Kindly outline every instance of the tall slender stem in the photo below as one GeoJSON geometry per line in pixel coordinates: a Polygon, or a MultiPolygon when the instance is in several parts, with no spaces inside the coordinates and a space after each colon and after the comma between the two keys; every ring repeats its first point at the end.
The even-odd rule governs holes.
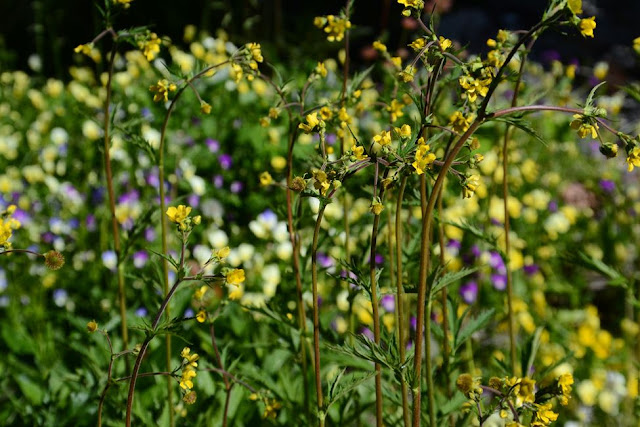
{"type": "MultiPolygon", "coordinates": [[[[376,272],[376,267],[375,262],[378,231],[380,218],[380,214],[374,214],[374,218],[373,222],[370,249],[370,258],[369,262],[370,266],[371,301],[373,314],[374,340],[376,344],[380,344],[380,330],[379,307],[379,301],[377,293],[376,272]]],[[[375,369],[376,373],[375,378],[376,408],[376,425],[380,427],[383,425],[383,403],[381,373],[381,365],[375,362],[375,369]]],[[[384,194],[384,187],[380,192],[380,200],[382,201],[384,194]]],[[[377,180],[377,173],[378,163],[376,163],[376,175],[375,179],[377,180]]]]}
{"type": "MultiPolygon", "coordinates": [[[[228,422],[228,415],[229,403],[232,389],[233,385],[226,376],[223,375],[223,379],[225,386],[226,395],[225,396],[225,402],[223,416],[223,427],[226,427],[228,422]]],[[[210,327],[210,333],[211,337],[212,345],[214,352],[215,359],[221,370],[225,370],[224,365],[220,355],[216,341],[215,336],[214,322],[211,322],[210,327]]]]}
{"type": "Polygon", "coordinates": [[[323,216],[326,206],[325,201],[321,201],[315,226],[313,237],[311,258],[312,280],[313,315],[314,337],[314,362],[315,378],[317,398],[317,406],[319,418],[319,425],[323,427],[325,423],[325,416],[323,406],[323,395],[320,371],[320,361],[319,330],[320,329],[319,320],[318,288],[317,261],[317,251],[319,232],[323,216]]]}
{"type": "MultiPolygon", "coordinates": [[[[396,300],[397,322],[398,347],[401,363],[404,364],[406,356],[406,328],[404,314],[405,307],[403,281],[402,246],[402,203],[407,180],[407,176],[403,176],[397,196],[395,216],[396,266],[396,300]]],[[[409,407],[408,386],[403,376],[401,380],[403,413],[403,419],[405,427],[410,426],[410,414],[409,407]]]]}
{"type": "MultiPolygon", "coordinates": [[[[414,394],[413,419],[413,425],[416,427],[420,425],[421,409],[421,374],[424,314],[427,291],[427,270],[430,254],[430,237],[428,233],[431,226],[431,219],[438,193],[442,187],[445,176],[456,156],[468,138],[472,135],[482,122],[480,119],[475,119],[467,130],[458,140],[446,158],[435,182],[428,200],[425,207],[426,191],[421,190],[421,198],[423,207],[423,217],[421,235],[421,250],[418,286],[418,294],[416,328],[415,354],[414,361],[414,383],[411,388],[414,394]]],[[[421,175],[421,187],[426,189],[426,179],[424,175],[421,175]],[[423,179],[425,181],[424,186],[422,183],[423,179]]]]}
{"type": "MultiPolygon", "coordinates": [[[[114,37],[109,59],[103,119],[104,137],[104,164],[107,183],[108,201],[111,215],[112,231],[117,262],[117,275],[119,307],[121,320],[121,331],[124,349],[128,348],[128,333],[126,311],[126,299],[124,282],[123,257],[121,246],[118,221],[116,217],[115,208],[115,194],[113,182],[112,166],[110,156],[110,107],[112,91],[112,81],[115,57],[117,49],[117,40],[115,35],[114,37]]],[[[128,373],[129,370],[129,361],[125,357],[125,368],[128,373]]]]}
{"type": "MultiPolygon", "coordinates": [[[[510,129],[509,124],[506,124],[502,150],[503,158],[503,172],[502,193],[504,204],[504,221],[505,243],[505,253],[506,283],[508,314],[508,324],[510,348],[510,365],[513,376],[517,376],[518,372],[517,363],[516,330],[513,302],[513,292],[512,273],[509,260],[511,251],[510,238],[509,190],[508,185],[508,145],[510,129]]],[[[511,107],[516,107],[523,72],[526,61],[526,54],[520,62],[518,77],[516,81],[512,98],[511,107]]],[[[528,47],[530,49],[536,37],[532,37],[528,47]]],[[[527,376],[527,373],[522,374],[527,376]]]]}

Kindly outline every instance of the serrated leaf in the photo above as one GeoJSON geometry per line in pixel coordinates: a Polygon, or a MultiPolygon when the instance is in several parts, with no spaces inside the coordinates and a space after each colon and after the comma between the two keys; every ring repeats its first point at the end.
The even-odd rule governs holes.
{"type": "Polygon", "coordinates": [[[597,85],[593,87],[588,96],[586,101],[585,110],[590,109],[593,107],[593,102],[597,91],[602,85],[606,84],[606,81],[603,81],[597,85]]]}
{"type": "Polygon", "coordinates": [[[506,123],[519,129],[525,132],[536,139],[540,142],[545,146],[548,146],[547,142],[543,139],[541,135],[539,134],[531,127],[529,122],[523,120],[521,116],[503,116],[492,120],[506,123]]]}
{"type": "Polygon", "coordinates": [[[351,380],[341,387],[337,387],[343,377],[345,370],[343,370],[335,379],[330,390],[328,401],[326,405],[326,409],[327,409],[341,398],[355,389],[368,380],[376,375],[376,372],[368,372],[363,375],[351,374],[351,380]]]}
{"type": "Polygon", "coordinates": [[[161,253],[149,248],[147,248],[147,250],[163,258],[169,262],[177,271],[178,268],[178,264],[171,256],[161,253]]]}

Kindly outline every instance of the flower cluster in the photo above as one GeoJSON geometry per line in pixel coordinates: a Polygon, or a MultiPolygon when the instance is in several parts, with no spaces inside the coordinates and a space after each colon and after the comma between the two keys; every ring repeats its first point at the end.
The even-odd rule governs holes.
{"type": "Polygon", "coordinates": [[[191,217],[190,215],[192,208],[184,205],[180,205],[176,207],[169,207],[166,212],[166,214],[170,221],[177,224],[180,231],[190,231],[193,226],[201,224],[201,217],[199,216],[191,217]]]}
{"type": "Polygon", "coordinates": [[[180,354],[183,359],[182,364],[182,373],[179,383],[184,395],[183,400],[187,403],[195,403],[195,395],[192,390],[194,386],[193,379],[197,376],[196,368],[198,364],[199,355],[195,353],[192,354],[189,347],[184,347],[180,354]]]}
{"type": "Polygon", "coordinates": [[[152,92],[155,92],[153,99],[156,103],[161,101],[168,102],[168,93],[178,90],[176,84],[170,82],[166,79],[160,79],[155,85],[151,85],[148,89],[152,92]]]}
{"type": "Polygon", "coordinates": [[[314,25],[318,28],[323,29],[326,34],[327,32],[327,40],[331,42],[339,42],[343,40],[345,32],[346,31],[351,28],[351,23],[348,18],[342,16],[328,15],[314,18],[314,25]]]}
{"type": "Polygon", "coordinates": [[[0,246],[7,248],[11,248],[11,242],[8,241],[12,237],[13,231],[19,229],[21,226],[21,222],[11,217],[16,209],[16,205],[9,205],[4,211],[0,212],[0,246]]]}

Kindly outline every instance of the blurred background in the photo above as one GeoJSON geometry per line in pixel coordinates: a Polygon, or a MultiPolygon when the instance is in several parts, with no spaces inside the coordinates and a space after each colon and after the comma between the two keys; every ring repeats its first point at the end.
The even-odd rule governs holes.
{"type": "MultiPolygon", "coordinates": [[[[314,16],[338,13],[346,1],[302,2],[298,0],[190,0],[186,2],[163,0],[134,0],[131,8],[118,17],[118,28],[147,25],[160,35],[170,37],[176,44],[181,42],[184,28],[188,23],[213,34],[221,27],[237,45],[251,40],[260,42],[273,62],[291,63],[310,49],[315,53],[335,55],[336,45],[327,42],[312,24],[314,16]]],[[[1,0],[0,5],[0,69],[21,69],[31,73],[68,79],[68,66],[74,63],[73,47],[89,41],[102,30],[101,17],[92,0],[1,0]],[[29,66],[29,57],[37,53],[41,64],[39,69],[29,66]]],[[[591,64],[599,60],[605,60],[620,67],[622,74],[636,73],[631,46],[632,40],[640,35],[636,25],[640,10],[640,2],[636,0],[594,1],[583,2],[584,16],[596,16],[596,38],[586,40],[574,31],[566,37],[559,34],[547,33],[537,44],[532,56],[542,61],[558,59],[565,63],[591,64]]],[[[496,29],[526,29],[538,20],[546,4],[547,0],[427,0],[425,10],[434,11],[439,33],[465,44],[471,52],[483,52],[487,38],[495,36],[496,29]]],[[[393,51],[407,45],[415,23],[401,19],[402,7],[394,0],[355,1],[352,37],[354,47],[351,56],[356,63],[371,60],[369,47],[373,41],[381,37],[393,51]]]]}

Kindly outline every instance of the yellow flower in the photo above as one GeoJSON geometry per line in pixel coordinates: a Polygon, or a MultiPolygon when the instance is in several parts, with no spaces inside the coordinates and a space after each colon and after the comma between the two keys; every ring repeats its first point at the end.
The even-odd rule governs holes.
{"type": "Polygon", "coordinates": [[[581,138],[586,138],[587,136],[591,136],[591,138],[595,139],[599,136],[597,131],[599,128],[597,123],[590,124],[587,117],[578,114],[574,114],[574,120],[570,124],[571,128],[577,131],[578,136],[581,138]]]}
{"type": "Polygon", "coordinates": [[[413,81],[416,70],[417,69],[413,66],[409,65],[402,71],[399,74],[400,77],[405,83],[413,81]]]}
{"type": "Polygon", "coordinates": [[[633,40],[633,47],[636,52],[636,53],[640,54],[640,37],[638,37],[633,40]]]}
{"type": "Polygon", "coordinates": [[[402,128],[395,128],[396,131],[400,137],[404,139],[408,139],[411,137],[412,131],[412,130],[410,126],[411,125],[405,124],[400,127],[402,128]]]}
{"type": "Polygon", "coordinates": [[[375,198],[377,199],[373,200],[370,208],[372,213],[377,216],[378,215],[383,211],[384,207],[384,206],[379,199],[380,198],[375,198]]]}
{"type": "Polygon", "coordinates": [[[383,131],[379,134],[374,136],[373,139],[374,141],[384,147],[390,145],[391,143],[391,132],[389,131],[383,131]]]}
{"type": "Polygon", "coordinates": [[[155,92],[154,99],[153,97],[154,102],[158,102],[164,100],[166,103],[168,100],[168,93],[171,91],[176,91],[177,87],[175,84],[171,83],[166,79],[160,79],[156,85],[152,85],[148,88],[151,92],[155,92]]]}
{"type": "Polygon", "coordinates": [[[472,175],[467,177],[462,184],[463,186],[463,198],[468,198],[472,197],[480,183],[480,177],[477,175],[472,175]]]}
{"type": "Polygon", "coordinates": [[[213,257],[218,259],[221,260],[227,257],[230,253],[230,248],[227,246],[224,247],[220,249],[216,250],[215,249],[212,253],[213,257]]]}
{"type": "Polygon", "coordinates": [[[227,284],[238,286],[239,285],[245,281],[245,273],[243,269],[235,269],[229,272],[228,272],[226,276],[226,280],[227,284]]]}
{"type": "Polygon", "coordinates": [[[300,123],[298,127],[306,133],[310,133],[320,124],[321,120],[318,117],[316,112],[309,114],[306,117],[306,122],[308,123],[300,123]]]}
{"type": "Polygon", "coordinates": [[[157,55],[160,51],[161,40],[156,33],[150,33],[148,37],[143,40],[138,41],[138,46],[140,50],[142,50],[143,54],[148,61],[152,61],[157,55]]]}
{"type": "Polygon", "coordinates": [[[271,184],[272,184],[273,180],[272,177],[269,172],[265,171],[261,173],[259,177],[261,187],[262,186],[267,186],[271,184]]]}
{"type": "Polygon", "coordinates": [[[318,63],[314,71],[317,74],[324,78],[327,76],[327,70],[324,62],[318,62],[318,63]]]}
{"type": "Polygon", "coordinates": [[[591,17],[589,18],[581,19],[579,25],[580,31],[583,36],[588,37],[594,37],[594,35],[593,31],[596,27],[595,17],[591,17]]]}
{"type": "Polygon", "coordinates": [[[82,44],[77,46],[74,50],[75,53],[81,53],[85,55],[90,56],[93,48],[93,43],[90,43],[86,44],[82,44]]]}
{"type": "Polygon", "coordinates": [[[171,222],[178,223],[182,223],[188,216],[193,208],[184,205],[180,205],[177,207],[169,207],[166,212],[166,214],[171,222]]]}
{"type": "Polygon", "coordinates": [[[552,411],[552,404],[550,403],[545,404],[537,405],[537,410],[531,425],[533,427],[542,427],[550,425],[550,423],[557,420],[558,414],[552,411]]]}
{"type": "Polygon", "coordinates": [[[364,147],[353,144],[351,148],[351,150],[353,154],[356,158],[358,160],[363,160],[368,158],[368,157],[364,152],[364,147]]]}
{"type": "Polygon", "coordinates": [[[568,401],[571,396],[572,387],[571,387],[574,382],[573,377],[571,373],[565,373],[558,378],[558,387],[561,394],[560,399],[560,403],[564,406],[568,405],[568,401]]]}
{"type": "Polygon", "coordinates": [[[188,367],[183,370],[182,375],[180,382],[180,387],[185,390],[190,391],[193,387],[194,385],[192,380],[197,374],[195,370],[191,368],[188,367]]]}
{"type": "Polygon", "coordinates": [[[417,39],[410,44],[409,45],[415,52],[420,51],[425,47],[426,43],[425,39],[421,37],[417,39]]]}
{"type": "Polygon", "coordinates": [[[201,101],[200,108],[201,112],[204,114],[210,114],[211,112],[211,105],[204,101],[201,101]]]}
{"type": "Polygon", "coordinates": [[[97,331],[98,327],[98,325],[96,321],[94,320],[87,322],[87,329],[89,333],[92,333],[97,331]]]}
{"type": "Polygon", "coordinates": [[[373,44],[373,48],[381,52],[386,52],[388,47],[378,40],[375,40],[373,44]]]}
{"type": "Polygon", "coordinates": [[[319,112],[322,119],[323,120],[330,120],[333,116],[333,112],[329,107],[325,106],[321,108],[319,112]]]}
{"type": "Polygon", "coordinates": [[[208,290],[208,286],[206,285],[204,285],[202,286],[194,292],[194,298],[198,300],[202,300],[207,292],[208,290]]]}
{"type": "Polygon", "coordinates": [[[263,62],[263,57],[261,51],[261,45],[258,43],[249,43],[246,45],[248,50],[249,50],[254,61],[259,62],[263,62]]]}
{"type": "Polygon", "coordinates": [[[188,367],[190,367],[194,368],[198,366],[197,361],[199,359],[199,355],[195,353],[191,354],[190,348],[185,346],[181,352],[181,356],[184,360],[188,367]]]}
{"type": "Polygon", "coordinates": [[[424,139],[420,137],[417,150],[415,154],[415,160],[412,165],[416,171],[417,174],[419,175],[423,174],[427,167],[435,161],[436,157],[434,153],[430,152],[430,145],[424,143],[424,139]]]}
{"type": "Polygon", "coordinates": [[[269,400],[265,401],[265,410],[263,414],[263,418],[268,418],[275,419],[277,415],[277,411],[281,408],[281,404],[272,398],[269,402],[269,400]]]}
{"type": "Polygon", "coordinates": [[[634,167],[640,167],[640,146],[637,146],[628,152],[628,155],[626,161],[628,165],[628,170],[629,172],[633,171],[634,167]]]}
{"type": "Polygon", "coordinates": [[[412,11],[411,10],[411,9],[415,9],[417,11],[421,11],[424,7],[424,1],[422,0],[398,0],[398,3],[404,6],[405,8],[402,13],[405,16],[410,16],[412,11]]]}
{"type": "Polygon", "coordinates": [[[314,188],[320,191],[322,195],[326,195],[327,192],[330,187],[330,183],[327,174],[322,170],[317,170],[313,171],[314,181],[314,188]]]}
{"type": "Polygon", "coordinates": [[[393,99],[390,104],[390,105],[386,107],[386,111],[390,112],[391,118],[391,123],[395,122],[398,118],[403,116],[404,114],[403,112],[404,104],[395,99],[393,99]]]}
{"type": "Polygon", "coordinates": [[[204,323],[207,318],[207,314],[205,310],[200,310],[196,316],[196,320],[200,323],[204,323]]]}
{"type": "Polygon", "coordinates": [[[113,2],[114,4],[123,6],[126,9],[130,7],[130,3],[134,0],[113,0],[113,2]]]}
{"type": "Polygon", "coordinates": [[[450,117],[450,122],[449,124],[456,133],[462,133],[466,131],[469,127],[471,123],[471,118],[465,118],[463,114],[459,111],[455,111],[450,117]]]}
{"type": "Polygon", "coordinates": [[[473,399],[482,394],[482,389],[480,386],[480,382],[478,378],[473,378],[469,373],[464,373],[459,375],[456,381],[456,385],[459,390],[468,398],[473,399]]]}
{"type": "Polygon", "coordinates": [[[440,46],[443,52],[444,51],[446,50],[452,46],[452,41],[444,37],[440,36],[439,39],[440,46]]]}
{"type": "Polygon", "coordinates": [[[535,380],[525,377],[520,380],[519,387],[518,392],[517,390],[517,395],[519,399],[522,403],[533,403],[535,400],[535,380]]]}
{"type": "Polygon", "coordinates": [[[572,13],[576,15],[580,14],[583,12],[582,7],[582,0],[568,0],[568,6],[572,13]]]}
{"type": "Polygon", "coordinates": [[[344,37],[345,31],[351,27],[351,23],[348,19],[331,15],[326,16],[326,25],[324,30],[328,35],[327,40],[331,42],[337,42],[341,41],[344,37]]]}

